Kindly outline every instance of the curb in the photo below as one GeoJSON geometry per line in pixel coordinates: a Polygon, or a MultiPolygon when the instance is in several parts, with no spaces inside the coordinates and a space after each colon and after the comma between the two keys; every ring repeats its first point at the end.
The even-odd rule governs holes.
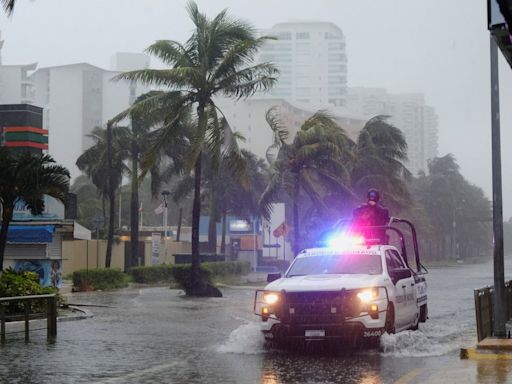
{"type": "Polygon", "coordinates": [[[482,360],[512,360],[512,354],[510,353],[502,352],[500,353],[496,351],[490,351],[478,350],[474,348],[461,348],[460,353],[460,358],[464,360],[477,360],[475,361],[482,360]]]}
{"type": "Polygon", "coordinates": [[[81,308],[77,306],[75,306],[70,305],[67,307],[73,310],[73,311],[77,311],[82,313],[80,314],[74,314],[76,315],[58,317],[57,320],[59,322],[63,322],[81,320],[93,317],[94,315],[92,312],[87,309],[81,308]]]}

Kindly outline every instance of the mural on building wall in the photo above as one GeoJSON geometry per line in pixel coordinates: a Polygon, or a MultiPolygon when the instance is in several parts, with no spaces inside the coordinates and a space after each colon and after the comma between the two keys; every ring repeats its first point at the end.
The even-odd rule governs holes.
{"type": "Polygon", "coordinates": [[[40,283],[42,287],[52,287],[61,288],[62,284],[62,277],[61,264],[59,260],[20,260],[16,262],[14,270],[17,272],[26,271],[34,272],[38,274],[40,279],[40,283]]]}

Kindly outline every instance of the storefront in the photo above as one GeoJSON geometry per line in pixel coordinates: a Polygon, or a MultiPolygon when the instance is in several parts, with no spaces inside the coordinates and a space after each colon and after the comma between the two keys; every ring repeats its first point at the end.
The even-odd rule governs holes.
{"type": "Polygon", "coordinates": [[[13,220],[9,226],[4,266],[6,268],[10,267],[18,271],[32,271],[39,274],[41,285],[45,287],[50,286],[60,287],[62,280],[62,259],[73,257],[73,255],[63,255],[62,241],[76,239],[88,240],[92,239],[90,231],[73,220],[64,218],[64,206],[56,200],[45,195],[45,212],[41,215],[32,215],[25,207],[23,203],[19,203],[16,207],[13,220]]]}

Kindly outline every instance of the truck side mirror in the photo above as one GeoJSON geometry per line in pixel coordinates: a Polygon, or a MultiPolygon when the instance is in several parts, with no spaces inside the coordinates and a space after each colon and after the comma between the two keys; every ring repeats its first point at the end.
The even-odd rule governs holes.
{"type": "Polygon", "coordinates": [[[267,276],[267,282],[269,283],[274,281],[280,278],[281,278],[281,273],[269,273],[267,276]]]}

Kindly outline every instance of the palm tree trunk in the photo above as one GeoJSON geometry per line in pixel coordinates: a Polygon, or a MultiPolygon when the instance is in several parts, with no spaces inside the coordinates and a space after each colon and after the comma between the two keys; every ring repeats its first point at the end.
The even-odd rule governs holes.
{"type": "Polygon", "coordinates": [[[13,214],[14,208],[13,210],[13,205],[11,206],[7,204],[2,204],[2,221],[0,231],[0,272],[3,271],[3,266],[5,249],[7,241],[8,229],[9,225],[12,220],[13,214]]]}
{"type": "Polygon", "coordinates": [[[300,250],[300,237],[299,218],[298,205],[296,199],[294,199],[293,204],[293,210],[294,232],[294,245],[293,249],[294,253],[294,257],[297,255],[300,250]]]}
{"type": "MultiPolygon", "coordinates": [[[[191,240],[192,240],[191,249],[192,253],[191,258],[191,283],[193,287],[198,287],[199,283],[200,261],[199,238],[200,211],[201,171],[202,151],[199,151],[194,167],[194,193],[192,215],[192,229],[191,240]]],[[[200,101],[197,108],[198,120],[198,128],[199,132],[206,132],[207,125],[207,121],[205,113],[205,103],[200,101]]],[[[200,293],[196,290],[195,294],[200,293]]]]}
{"type": "Polygon", "coordinates": [[[214,195],[213,188],[210,192],[210,208],[209,215],[208,238],[208,248],[210,253],[217,253],[217,229],[216,225],[217,217],[217,209],[216,200],[214,195]]]}
{"type": "Polygon", "coordinates": [[[200,261],[199,240],[199,232],[200,210],[200,195],[201,173],[201,154],[199,154],[195,164],[194,171],[194,193],[192,215],[192,242],[191,246],[192,248],[191,263],[192,261],[191,270],[191,275],[192,283],[195,285],[199,276],[200,261]]]}
{"type": "Polygon", "coordinates": [[[299,219],[298,202],[300,190],[300,184],[297,175],[297,179],[295,181],[294,191],[293,206],[293,211],[294,233],[294,258],[300,250],[300,236],[299,219]]]}
{"type": "Polygon", "coordinates": [[[106,254],[105,261],[105,267],[109,269],[111,264],[112,250],[113,236],[115,221],[115,191],[113,179],[112,158],[112,128],[110,122],[107,125],[107,147],[108,173],[108,183],[109,211],[109,220],[107,242],[106,254]]]}
{"type": "Polygon", "coordinates": [[[222,229],[221,246],[220,250],[221,254],[225,256],[226,252],[226,231],[227,227],[226,222],[226,213],[227,212],[223,211],[222,216],[222,229]]]}
{"type": "Polygon", "coordinates": [[[132,139],[131,147],[132,164],[131,167],[131,190],[130,213],[130,241],[131,256],[129,262],[129,266],[131,267],[138,264],[139,223],[139,207],[138,184],[138,150],[136,141],[132,139]]]}

